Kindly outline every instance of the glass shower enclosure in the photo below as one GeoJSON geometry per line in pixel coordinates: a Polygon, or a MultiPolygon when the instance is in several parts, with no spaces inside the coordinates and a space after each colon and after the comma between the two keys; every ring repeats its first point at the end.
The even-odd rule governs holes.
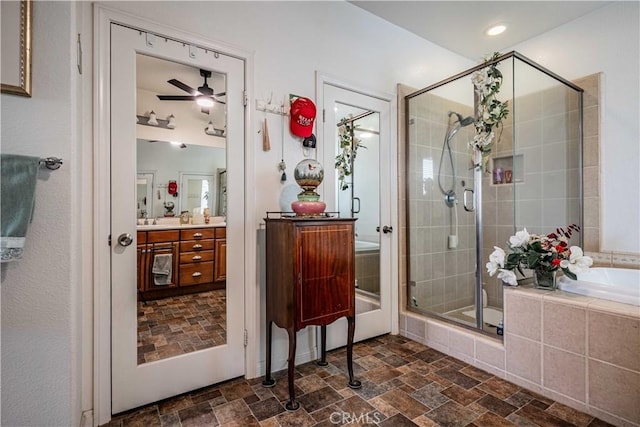
{"type": "MultiPolygon", "coordinates": [[[[433,316],[494,335],[503,319],[503,283],[487,274],[485,266],[495,245],[506,250],[509,237],[525,227],[530,233],[547,234],[570,224],[582,225],[582,89],[516,52],[510,52],[450,78],[405,96],[406,138],[406,220],[407,304],[410,311],[433,316]],[[497,99],[508,104],[508,115],[495,132],[494,144],[485,168],[479,167],[469,142],[473,140],[478,98],[472,82],[472,73],[494,64],[504,77],[497,99]]],[[[570,244],[581,245],[581,233],[573,234],[570,244]]]]}

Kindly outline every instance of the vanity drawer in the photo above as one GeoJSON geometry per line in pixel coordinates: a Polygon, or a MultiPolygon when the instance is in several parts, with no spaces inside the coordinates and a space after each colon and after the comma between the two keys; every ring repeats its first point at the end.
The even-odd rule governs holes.
{"type": "Polygon", "coordinates": [[[137,244],[142,244],[147,243],[147,233],[143,231],[138,231],[137,234],[137,244]]]}
{"type": "Polygon", "coordinates": [[[184,264],[180,266],[180,286],[196,285],[197,284],[209,283],[213,281],[213,262],[205,262],[201,263],[184,264]]]}
{"type": "Polygon", "coordinates": [[[206,240],[200,240],[180,241],[180,252],[190,252],[197,251],[214,250],[214,239],[208,239],[206,240]]]}
{"type": "Polygon", "coordinates": [[[179,230],[163,230],[161,231],[151,231],[147,232],[147,243],[168,242],[175,241],[179,240],[179,230]]]}
{"type": "Polygon", "coordinates": [[[219,239],[222,238],[226,238],[226,228],[224,227],[216,227],[215,229],[214,227],[215,233],[215,238],[219,239]]]}
{"type": "Polygon", "coordinates": [[[214,257],[214,251],[210,250],[204,250],[206,251],[192,252],[180,252],[180,264],[197,263],[201,263],[211,261],[213,261],[214,257]]]}
{"type": "Polygon", "coordinates": [[[214,228],[196,228],[190,229],[180,230],[180,240],[191,240],[214,239],[214,228]]]}

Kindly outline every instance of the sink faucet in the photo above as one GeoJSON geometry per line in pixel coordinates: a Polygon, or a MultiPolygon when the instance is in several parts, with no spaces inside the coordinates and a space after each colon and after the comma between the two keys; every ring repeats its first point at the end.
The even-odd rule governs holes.
{"type": "Polygon", "coordinates": [[[148,219],[148,217],[146,211],[143,215],[144,220],[143,225],[147,225],[149,224],[148,219]]]}

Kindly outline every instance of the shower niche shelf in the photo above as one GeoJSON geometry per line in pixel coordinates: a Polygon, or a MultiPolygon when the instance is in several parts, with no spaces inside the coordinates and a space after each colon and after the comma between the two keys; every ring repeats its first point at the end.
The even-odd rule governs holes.
{"type": "Polygon", "coordinates": [[[524,181],[523,167],[524,159],[522,154],[515,154],[517,155],[502,156],[498,156],[491,158],[491,166],[490,170],[492,171],[491,184],[496,186],[505,185],[510,185],[513,183],[520,183],[524,181]],[[511,179],[507,178],[510,173],[511,179]],[[497,172],[499,168],[500,173],[497,172]]]}

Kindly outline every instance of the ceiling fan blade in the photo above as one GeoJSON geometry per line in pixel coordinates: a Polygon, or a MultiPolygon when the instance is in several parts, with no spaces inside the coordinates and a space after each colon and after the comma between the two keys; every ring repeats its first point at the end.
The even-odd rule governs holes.
{"type": "Polygon", "coordinates": [[[222,104],[226,104],[226,102],[218,100],[214,98],[213,97],[214,102],[216,102],[222,104]]]}
{"type": "Polygon", "coordinates": [[[183,101],[191,101],[196,99],[196,97],[195,96],[181,95],[157,95],[157,97],[161,100],[183,101]]]}
{"type": "Polygon", "coordinates": [[[226,94],[226,92],[222,92],[220,93],[216,93],[212,96],[225,96],[226,94]]]}
{"type": "Polygon", "coordinates": [[[201,94],[196,90],[176,79],[175,79],[168,80],[168,84],[169,83],[192,95],[193,96],[201,94]]]}

